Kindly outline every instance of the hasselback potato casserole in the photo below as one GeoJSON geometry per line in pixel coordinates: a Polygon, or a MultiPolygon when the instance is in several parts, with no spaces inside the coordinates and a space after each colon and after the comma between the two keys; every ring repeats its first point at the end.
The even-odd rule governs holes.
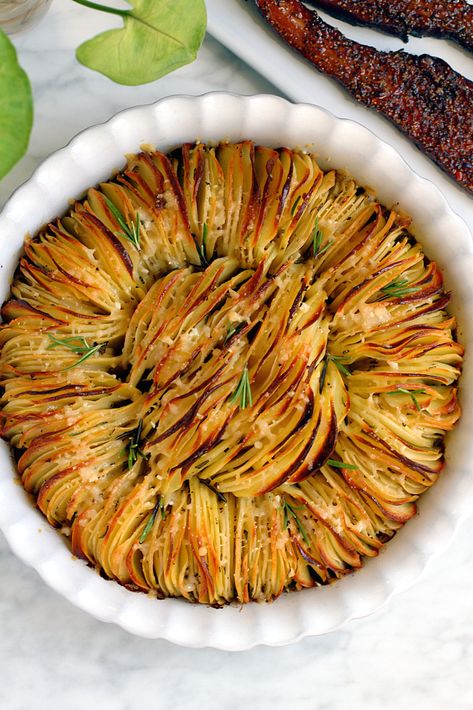
{"type": "Polygon", "coordinates": [[[273,599],[285,591],[326,584],[361,566],[364,559],[374,555],[416,511],[416,499],[437,480],[443,465],[444,436],[458,420],[457,385],[464,349],[455,339],[455,319],[446,311],[448,300],[439,270],[408,230],[408,219],[380,205],[371,193],[341,171],[322,171],[312,154],[286,148],[272,149],[246,141],[236,144],[187,144],[167,155],[148,148],[129,158],[124,170],[73,204],[67,214],[28,238],[6,303],[0,332],[2,391],[2,435],[12,447],[21,481],[47,519],[70,539],[73,553],[128,588],[215,605],[273,599]]]}

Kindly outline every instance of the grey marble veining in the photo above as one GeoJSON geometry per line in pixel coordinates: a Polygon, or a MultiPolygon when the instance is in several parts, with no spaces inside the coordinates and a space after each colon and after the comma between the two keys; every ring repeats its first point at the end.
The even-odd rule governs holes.
{"type": "MultiPolygon", "coordinates": [[[[339,631],[283,648],[258,648],[238,654],[181,648],[165,642],[136,638],[114,626],[101,623],[78,610],[47,587],[34,572],[15,558],[0,535],[0,709],[5,710],[82,710],[89,708],[104,710],[202,710],[406,710],[471,710],[473,706],[473,520],[463,525],[450,549],[433,563],[420,582],[369,618],[353,622],[339,631]]],[[[28,155],[0,185],[0,205],[46,155],[68,142],[73,135],[86,126],[106,119],[118,110],[175,93],[199,94],[211,90],[231,90],[241,93],[274,92],[271,86],[209,37],[194,64],[145,87],[120,87],[76,64],[72,50],[85,38],[111,25],[111,19],[62,0],[55,0],[50,14],[34,31],[15,40],[21,61],[32,78],[36,104],[35,126],[28,155]]]]}
{"type": "Polygon", "coordinates": [[[0,548],[0,571],[3,582],[0,597],[0,707],[10,710],[41,710],[52,707],[79,710],[91,706],[107,710],[131,710],[137,706],[162,710],[205,708],[209,710],[271,709],[364,710],[411,708],[418,710],[470,710],[473,706],[473,599],[470,591],[472,574],[470,543],[473,533],[473,522],[464,525],[449,553],[444,554],[413,589],[395,598],[386,608],[366,619],[353,622],[340,631],[282,648],[260,647],[247,652],[233,654],[208,649],[196,650],[181,648],[168,643],[135,638],[120,629],[92,619],[47,588],[36,574],[13,557],[2,541],[0,548]]]}
{"type": "Polygon", "coordinates": [[[166,96],[178,94],[198,95],[210,91],[233,91],[240,94],[279,93],[275,88],[208,35],[195,63],[178,70],[156,82],[140,86],[130,87],[115,84],[105,77],[82,66],[75,60],[75,50],[81,42],[117,24],[114,17],[78,6],[67,0],[55,0],[48,15],[31,31],[14,38],[21,64],[27,72],[32,83],[35,105],[35,119],[28,154],[0,184],[0,207],[17,186],[29,178],[35,167],[48,155],[69,142],[74,135],[91,125],[107,120],[118,111],[136,105],[150,103],[166,96]]]}

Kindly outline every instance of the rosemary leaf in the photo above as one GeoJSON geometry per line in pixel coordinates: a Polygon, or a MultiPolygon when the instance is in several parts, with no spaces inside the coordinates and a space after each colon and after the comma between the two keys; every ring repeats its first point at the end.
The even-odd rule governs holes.
{"type": "Polygon", "coordinates": [[[253,405],[251,389],[251,384],[249,379],[248,368],[246,364],[237,387],[230,400],[233,403],[239,402],[240,409],[245,409],[249,404],[250,408],[253,405]]]}
{"type": "Polygon", "coordinates": [[[321,249],[320,249],[317,255],[320,256],[326,251],[327,251],[334,242],[336,240],[332,239],[328,241],[328,243],[321,249]]]}
{"type": "Polygon", "coordinates": [[[202,244],[200,245],[197,244],[197,250],[199,255],[200,265],[202,268],[206,268],[209,264],[206,254],[206,250],[208,231],[208,226],[204,222],[202,230],[202,244]]]}
{"type": "Polygon", "coordinates": [[[165,518],[165,514],[164,507],[160,496],[152,512],[144,529],[143,530],[139,539],[139,543],[142,544],[145,540],[151,531],[157,516],[159,510],[161,509],[161,514],[163,521],[165,518]]]}
{"type": "Polygon", "coordinates": [[[129,439],[128,460],[128,469],[131,469],[138,459],[138,455],[140,455],[144,458],[148,457],[140,448],[140,443],[142,428],[143,421],[140,419],[137,427],[132,431],[129,439]]]}
{"type": "Polygon", "coordinates": [[[90,347],[86,339],[80,336],[61,339],[48,334],[48,336],[52,342],[48,347],[48,349],[61,346],[81,356],[77,361],[61,370],[62,371],[66,371],[78,366],[106,346],[107,343],[97,344],[90,347]]]}
{"type": "Polygon", "coordinates": [[[334,361],[336,366],[339,370],[340,372],[346,376],[350,376],[351,374],[350,370],[342,363],[337,361],[334,361]]]}
{"type": "Polygon", "coordinates": [[[135,463],[137,459],[137,455],[136,452],[132,446],[130,445],[128,453],[128,469],[131,469],[135,463]]]}
{"type": "Polygon", "coordinates": [[[419,286],[414,286],[410,287],[406,285],[409,284],[408,279],[405,278],[401,279],[396,279],[380,289],[381,293],[384,294],[381,299],[382,300],[386,298],[402,298],[403,296],[418,292],[421,287],[419,286]]]}
{"type": "Polygon", "coordinates": [[[283,502],[284,522],[284,526],[287,530],[289,523],[289,518],[292,517],[306,545],[310,547],[310,542],[307,536],[305,529],[295,511],[296,507],[290,505],[285,499],[283,502]]]}
{"type": "Polygon", "coordinates": [[[351,470],[358,470],[358,467],[355,465],[346,463],[342,461],[333,459],[329,459],[328,458],[327,463],[328,464],[335,468],[339,468],[351,470]]]}
{"type": "Polygon", "coordinates": [[[135,220],[128,224],[125,220],[122,214],[108,197],[104,195],[104,198],[111,212],[121,227],[122,232],[117,233],[117,236],[121,236],[129,241],[138,249],[140,249],[140,221],[138,211],[136,214],[135,220]]]}
{"type": "Polygon", "coordinates": [[[389,395],[400,394],[406,394],[410,397],[414,404],[416,408],[419,412],[423,410],[422,409],[417,399],[417,394],[426,394],[426,391],[422,389],[415,390],[415,395],[413,391],[403,388],[398,388],[398,389],[385,393],[389,395]]]}
{"type": "Polygon", "coordinates": [[[71,365],[63,368],[64,372],[78,366],[91,357],[97,352],[101,350],[106,344],[106,343],[102,344],[98,344],[91,348],[85,353],[83,354],[81,358],[71,365]]]}
{"type": "Polygon", "coordinates": [[[313,237],[313,241],[312,245],[313,249],[313,255],[315,258],[319,252],[322,243],[323,235],[319,227],[318,220],[318,216],[315,221],[315,227],[313,237]]]}
{"type": "Polygon", "coordinates": [[[319,383],[319,392],[321,393],[323,389],[325,383],[328,365],[331,360],[340,372],[346,376],[351,376],[351,372],[343,363],[344,358],[340,356],[336,356],[332,355],[327,351],[325,356],[319,383]]]}
{"type": "Polygon", "coordinates": [[[299,195],[292,206],[291,211],[291,216],[294,216],[301,198],[300,195],[299,195]]]}
{"type": "Polygon", "coordinates": [[[227,333],[223,342],[226,343],[245,326],[245,322],[242,322],[237,324],[232,324],[230,322],[227,326],[227,333]]]}
{"type": "Polygon", "coordinates": [[[51,342],[47,349],[50,349],[59,346],[65,347],[73,352],[80,354],[86,353],[90,348],[89,344],[85,338],[81,336],[74,336],[63,338],[58,338],[48,333],[48,336],[51,342]]]}
{"type": "Polygon", "coordinates": [[[327,358],[333,362],[342,374],[346,375],[347,376],[351,376],[351,372],[343,363],[344,358],[340,356],[336,356],[332,355],[329,353],[327,353],[327,358]]]}
{"type": "Polygon", "coordinates": [[[317,217],[315,221],[315,227],[313,235],[312,245],[313,257],[320,256],[326,251],[327,251],[334,242],[334,239],[329,240],[325,246],[321,248],[323,238],[323,234],[319,226],[317,217]]]}

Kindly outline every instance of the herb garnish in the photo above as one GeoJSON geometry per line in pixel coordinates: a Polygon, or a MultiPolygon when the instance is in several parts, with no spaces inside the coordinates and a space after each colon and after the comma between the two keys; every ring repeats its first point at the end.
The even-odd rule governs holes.
{"type": "Polygon", "coordinates": [[[319,382],[319,392],[321,393],[324,386],[329,362],[332,361],[340,372],[346,376],[351,376],[351,372],[343,363],[344,358],[341,356],[336,356],[329,354],[331,353],[326,352],[319,382]]]}
{"type": "Polygon", "coordinates": [[[137,211],[135,221],[128,224],[125,220],[122,214],[111,200],[104,194],[104,198],[110,210],[122,229],[122,231],[116,234],[126,239],[134,245],[136,249],[140,250],[140,219],[139,214],[137,211]]]}
{"type": "Polygon", "coordinates": [[[76,362],[62,369],[64,371],[74,368],[82,363],[106,346],[107,343],[98,344],[90,346],[85,338],[81,336],[74,336],[63,338],[57,338],[48,333],[48,337],[52,341],[48,348],[48,349],[61,346],[66,348],[77,354],[83,355],[76,362]]]}
{"type": "Polygon", "coordinates": [[[296,210],[301,198],[300,195],[299,195],[292,206],[291,211],[291,216],[293,216],[295,214],[296,210]]]}
{"type": "Polygon", "coordinates": [[[245,324],[245,322],[244,321],[237,324],[230,324],[232,323],[227,324],[227,333],[223,342],[224,344],[228,342],[231,338],[243,328],[245,324]]]}
{"type": "Polygon", "coordinates": [[[146,538],[149,534],[153,526],[157,516],[159,510],[161,509],[161,514],[163,521],[165,518],[165,514],[164,505],[161,497],[159,497],[158,501],[155,506],[146,525],[141,534],[139,541],[140,544],[144,542],[146,538]]]}
{"type": "Polygon", "coordinates": [[[345,360],[346,359],[341,356],[336,356],[332,355],[329,353],[327,353],[326,357],[334,363],[341,373],[347,376],[351,376],[351,373],[349,369],[343,364],[343,360],[345,360]]]}
{"type": "Polygon", "coordinates": [[[202,232],[202,244],[198,248],[199,256],[202,268],[208,267],[209,263],[206,253],[206,249],[208,232],[208,226],[204,222],[202,232]]]}
{"type": "Polygon", "coordinates": [[[305,508],[302,506],[293,506],[285,500],[283,502],[284,522],[284,526],[287,530],[289,523],[289,518],[292,517],[306,545],[310,546],[310,542],[307,536],[305,529],[295,511],[296,510],[305,508]]]}
{"type": "Polygon", "coordinates": [[[144,458],[147,458],[147,454],[142,451],[140,447],[140,443],[142,428],[142,419],[140,419],[137,427],[131,432],[129,448],[128,453],[128,469],[131,469],[136,462],[138,457],[138,455],[144,458]]]}
{"type": "Polygon", "coordinates": [[[408,287],[407,284],[410,282],[405,277],[400,279],[396,279],[380,289],[380,291],[384,294],[381,300],[388,298],[400,298],[404,296],[409,294],[418,292],[421,287],[417,286],[408,287]]]}
{"type": "Polygon", "coordinates": [[[249,378],[248,369],[247,365],[245,365],[240,379],[237,387],[230,400],[233,403],[239,401],[239,405],[241,409],[245,409],[248,405],[248,403],[250,407],[253,404],[251,391],[251,386],[249,378]]]}
{"type": "Polygon", "coordinates": [[[405,394],[409,395],[415,406],[418,411],[422,411],[422,409],[418,402],[416,394],[421,394],[426,394],[426,391],[422,389],[415,390],[416,393],[415,395],[413,391],[403,388],[398,388],[398,389],[385,393],[389,395],[400,394],[405,394]]]}
{"type": "Polygon", "coordinates": [[[327,459],[326,463],[330,465],[335,468],[340,468],[352,470],[358,470],[358,467],[355,465],[346,463],[342,461],[333,459],[327,459]]]}
{"type": "Polygon", "coordinates": [[[328,242],[322,249],[320,248],[322,243],[323,238],[323,234],[319,226],[317,217],[315,221],[315,227],[313,235],[312,243],[313,257],[320,256],[326,251],[328,250],[330,246],[334,243],[333,239],[328,241],[328,242]]]}

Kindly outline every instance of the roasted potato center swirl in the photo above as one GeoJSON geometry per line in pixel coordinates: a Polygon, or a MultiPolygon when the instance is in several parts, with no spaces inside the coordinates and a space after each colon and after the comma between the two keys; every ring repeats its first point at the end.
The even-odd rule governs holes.
{"type": "Polygon", "coordinates": [[[242,271],[234,259],[217,258],[202,273],[189,268],[175,271],[156,281],[134,313],[127,332],[123,352],[123,364],[131,366],[127,381],[136,388],[142,383],[147,390],[141,401],[142,446],[157,492],[164,494],[177,489],[194,475],[220,492],[244,496],[262,495],[284,482],[295,483],[310,475],[328,459],[334,447],[339,426],[348,412],[348,398],[342,376],[326,351],[330,319],[325,307],[325,293],[314,276],[314,264],[286,264],[273,275],[265,275],[263,268],[242,271]]]}

